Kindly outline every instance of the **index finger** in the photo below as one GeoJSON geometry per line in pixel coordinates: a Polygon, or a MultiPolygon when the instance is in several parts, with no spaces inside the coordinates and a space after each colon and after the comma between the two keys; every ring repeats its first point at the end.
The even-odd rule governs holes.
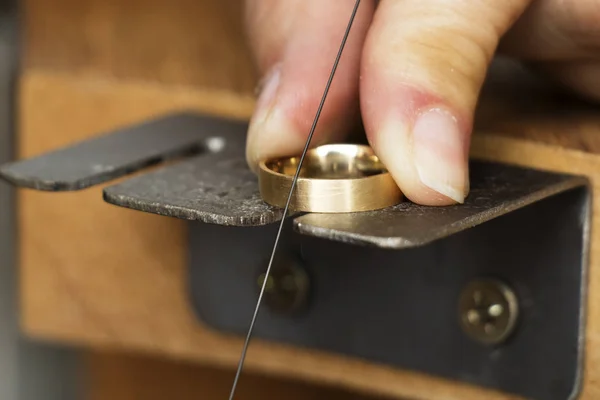
{"type": "MultiPolygon", "coordinates": [[[[253,0],[247,2],[248,29],[252,46],[261,72],[265,74],[264,83],[249,127],[246,156],[250,166],[254,171],[259,160],[266,158],[299,154],[304,147],[349,18],[353,10],[354,1],[290,0],[253,0]]],[[[358,97],[360,63],[362,48],[374,9],[374,0],[363,0],[357,14],[311,144],[316,145],[342,138],[360,115],[358,97]]]]}

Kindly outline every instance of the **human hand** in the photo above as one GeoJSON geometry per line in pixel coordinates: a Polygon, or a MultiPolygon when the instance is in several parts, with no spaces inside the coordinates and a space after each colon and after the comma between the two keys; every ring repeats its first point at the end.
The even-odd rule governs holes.
{"type": "MultiPolygon", "coordinates": [[[[311,145],[341,140],[361,114],[369,142],[406,196],[414,202],[426,205],[445,205],[463,202],[469,190],[468,155],[474,110],[489,65],[496,51],[524,60],[582,94],[600,100],[600,0],[363,0],[357,15],[311,145]]],[[[299,154],[303,149],[353,5],[354,0],[246,0],[246,14],[251,45],[263,78],[261,92],[248,134],[247,157],[250,166],[255,170],[258,159],[269,157],[299,154]]]]}

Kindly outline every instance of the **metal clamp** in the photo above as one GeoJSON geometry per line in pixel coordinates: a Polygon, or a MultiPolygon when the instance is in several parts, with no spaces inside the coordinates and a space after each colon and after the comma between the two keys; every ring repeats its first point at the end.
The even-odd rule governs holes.
{"type": "MultiPolygon", "coordinates": [[[[473,160],[471,167],[471,192],[465,204],[441,208],[420,206],[407,202],[383,210],[346,214],[296,214],[289,219],[267,298],[267,307],[258,319],[254,335],[264,339],[351,356],[500,390],[534,399],[559,400],[575,397],[580,388],[583,363],[584,309],[591,211],[589,182],[586,178],[473,160]]],[[[256,286],[282,211],[261,201],[255,175],[247,168],[244,156],[245,123],[199,115],[179,114],[150,121],[27,160],[1,166],[0,176],[18,186],[49,191],[77,190],[112,180],[169,159],[175,162],[103,189],[104,200],[113,205],[192,221],[189,229],[191,299],[198,316],[206,323],[225,332],[244,333],[257,295],[256,286]]]]}

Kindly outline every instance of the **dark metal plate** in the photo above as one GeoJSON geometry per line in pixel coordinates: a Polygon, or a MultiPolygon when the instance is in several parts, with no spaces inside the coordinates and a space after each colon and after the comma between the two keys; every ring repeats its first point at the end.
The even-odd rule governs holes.
{"type": "MultiPolygon", "coordinates": [[[[464,204],[450,207],[430,207],[420,206],[407,201],[397,206],[371,212],[340,214],[305,214],[295,219],[295,227],[300,233],[344,242],[388,248],[402,248],[419,246],[475,226],[547,197],[578,186],[585,186],[588,182],[585,178],[533,170],[484,162],[471,162],[471,192],[464,204]]],[[[279,221],[283,210],[268,205],[261,200],[255,175],[248,169],[244,156],[243,141],[234,137],[226,141],[226,149],[216,154],[202,154],[190,160],[130,179],[122,183],[105,189],[104,198],[109,203],[142,211],[184,219],[223,225],[244,226],[258,226],[279,221]]]]}
{"type": "MultiPolygon", "coordinates": [[[[286,226],[275,268],[287,258],[298,261],[311,279],[308,308],[289,316],[274,312],[264,305],[255,327],[256,338],[352,357],[409,370],[421,372],[539,400],[564,400],[576,397],[581,385],[584,336],[585,296],[590,202],[588,188],[582,187],[549,197],[477,226],[417,248],[394,250],[355,245],[302,235],[294,231],[291,220],[286,226]],[[489,277],[499,279],[515,291],[521,307],[516,330],[506,343],[492,347],[475,342],[462,331],[459,322],[459,297],[462,289],[472,280],[489,277]]],[[[202,322],[224,332],[242,335],[246,332],[258,294],[257,277],[266,267],[277,225],[234,229],[204,224],[190,224],[190,290],[193,304],[202,322]],[[223,243],[235,250],[223,252],[223,243]]],[[[413,226],[420,218],[415,215],[405,222],[413,226]]],[[[437,230],[431,219],[428,223],[431,231],[437,230]]]]}
{"type": "Polygon", "coordinates": [[[480,224],[547,197],[569,189],[587,184],[587,180],[583,178],[484,162],[473,162],[471,170],[471,191],[464,204],[446,207],[431,207],[421,206],[408,202],[387,209],[369,212],[341,214],[308,214],[295,219],[295,227],[300,233],[344,242],[388,248],[402,248],[419,246],[480,224]]]}
{"type": "Polygon", "coordinates": [[[257,226],[279,221],[283,214],[281,209],[270,206],[261,200],[256,176],[247,167],[243,147],[231,145],[235,140],[225,142],[226,149],[219,153],[202,155],[128,180],[120,184],[109,187],[104,190],[104,199],[109,203],[141,211],[190,220],[196,220],[212,224],[242,226],[257,226]]]}
{"type": "Polygon", "coordinates": [[[199,115],[182,113],[163,117],[131,126],[36,157],[7,164],[0,167],[0,176],[18,186],[40,190],[53,191],[79,190],[117,178],[169,159],[202,152],[210,152],[217,143],[210,143],[211,136],[245,135],[246,124],[240,122],[199,115]]]}

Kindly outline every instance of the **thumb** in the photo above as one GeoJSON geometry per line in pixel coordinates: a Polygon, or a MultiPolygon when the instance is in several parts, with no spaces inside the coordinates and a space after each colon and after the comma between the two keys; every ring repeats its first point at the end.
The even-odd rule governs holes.
{"type": "Polygon", "coordinates": [[[365,46],[362,63],[361,102],[364,123],[370,143],[407,197],[417,203],[427,205],[445,205],[463,202],[469,190],[468,160],[473,114],[485,75],[501,36],[508,30],[529,4],[530,0],[488,0],[466,1],[428,0],[382,0],[376,12],[365,46]]]}

